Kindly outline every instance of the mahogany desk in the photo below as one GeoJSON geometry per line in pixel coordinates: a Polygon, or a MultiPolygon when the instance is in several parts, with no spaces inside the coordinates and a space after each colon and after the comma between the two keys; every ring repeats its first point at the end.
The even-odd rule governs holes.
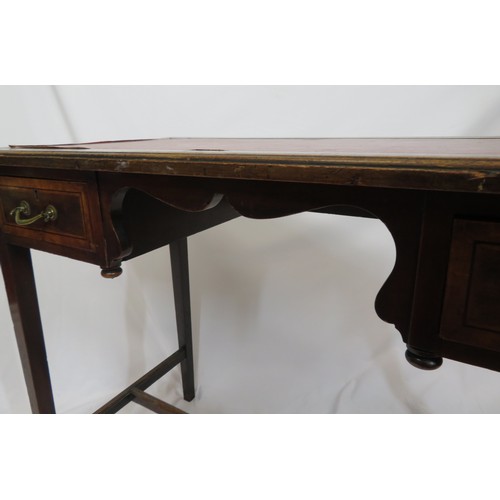
{"type": "Polygon", "coordinates": [[[188,401],[194,398],[194,388],[186,237],[241,215],[256,218],[273,218],[308,211],[380,218],[394,237],[397,255],[394,268],[375,300],[377,316],[395,325],[407,347],[406,358],[415,366],[426,369],[439,368],[443,357],[500,371],[500,138],[398,139],[171,139],[49,146],[21,146],[0,150],[0,256],[6,289],[31,404],[33,412],[55,412],[30,252],[31,248],[65,256],[100,266],[104,277],[120,276],[122,262],[160,247],[170,245],[180,349],[97,411],[115,412],[133,400],[157,412],[181,412],[144,391],[174,366],[181,363],[184,397],[188,401]]]}

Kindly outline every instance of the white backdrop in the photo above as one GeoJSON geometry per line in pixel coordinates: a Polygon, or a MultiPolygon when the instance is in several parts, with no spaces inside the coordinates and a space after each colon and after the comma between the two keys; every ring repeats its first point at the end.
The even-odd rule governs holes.
{"type": "MultiPolygon", "coordinates": [[[[178,368],[152,387],[151,392],[192,413],[459,413],[500,412],[500,374],[446,360],[438,372],[422,372],[404,361],[404,346],[396,329],[378,319],[373,308],[375,296],[392,269],[395,257],[393,240],[380,221],[316,214],[303,214],[277,220],[255,221],[241,218],[189,239],[197,398],[191,403],[183,402],[178,368]]],[[[0,87],[0,146],[15,143],[46,143],[174,136],[273,137],[356,136],[441,136],[500,135],[500,87],[431,86],[427,87],[267,87],[224,86],[214,87],[5,87],[0,87]]],[[[115,280],[103,280],[94,266],[34,251],[35,270],[57,411],[64,413],[91,412],[177,348],[168,249],[161,249],[125,264],[123,276],[115,280]]],[[[0,286],[0,413],[30,412],[4,290],[0,286]]],[[[146,411],[131,403],[125,412],[146,411]]]]}

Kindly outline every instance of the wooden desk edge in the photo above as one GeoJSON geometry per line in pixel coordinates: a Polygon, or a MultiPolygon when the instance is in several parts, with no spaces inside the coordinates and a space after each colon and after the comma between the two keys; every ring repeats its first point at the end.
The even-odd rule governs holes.
{"type": "Polygon", "coordinates": [[[81,150],[35,150],[5,149],[0,151],[0,167],[46,169],[87,172],[106,172],[208,178],[290,182],[387,188],[480,193],[500,193],[500,158],[487,157],[403,156],[348,156],[294,155],[213,153],[102,152],[81,150]]]}

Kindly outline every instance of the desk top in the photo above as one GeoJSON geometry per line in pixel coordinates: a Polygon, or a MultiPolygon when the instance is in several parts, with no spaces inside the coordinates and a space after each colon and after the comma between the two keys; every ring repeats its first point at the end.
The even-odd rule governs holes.
{"type": "Polygon", "coordinates": [[[148,139],[49,145],[12,145],[10,149],[41,149],[45,150],[111,153],[154,153],[166,155],[174,154],[193,155],[201,155],[205,154],[216,155],[284,156],[356,157],[391,157],[464,158],[497,158],[500,162],[500,138],[267,138],[164,138],[162,139],[148,139]]]}
{"type": "Polygon", "coordinates": [[[271,180],[343,185],[353,185],[475,192],[500,192],[500,138],[299,138],[293,139],[177,138],[50,145],[19,145],[0,149],[0,165],[37,167],[147,174],[256,180],[271,180]]]}

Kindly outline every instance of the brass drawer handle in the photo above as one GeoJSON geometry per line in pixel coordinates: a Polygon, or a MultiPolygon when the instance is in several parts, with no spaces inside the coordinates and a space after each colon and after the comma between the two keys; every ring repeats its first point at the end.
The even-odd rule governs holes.
{"type": "Polygon", "coordinates": [[[46,222],[53,221],[57,219],[57,212],[56,208],[52,205],[48,205],[44,211],[37,215],[31,218],[25,219],[21,219],[21,216],[31,216],[31,209],[29,203],[23,200],[21,201],[19,206],[12,210],[10,213],[11,216],[14,216],[16,225],[25,226],[30,225],[39,220],[42,219],[46,222]]]}

